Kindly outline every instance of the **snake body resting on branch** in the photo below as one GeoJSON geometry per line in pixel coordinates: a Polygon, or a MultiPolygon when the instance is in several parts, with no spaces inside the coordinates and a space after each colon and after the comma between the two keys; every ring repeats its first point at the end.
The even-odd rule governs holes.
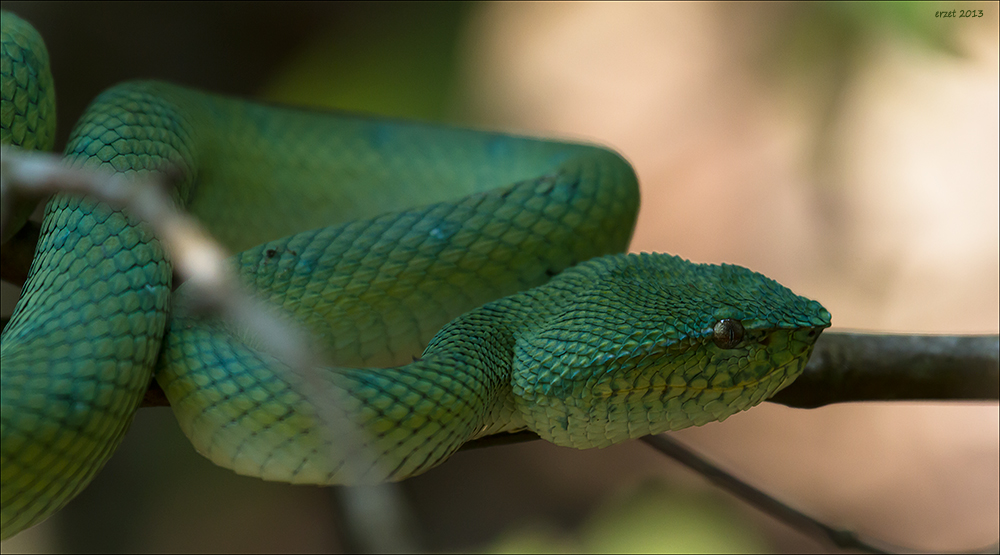
{"type": "MultiPolygon", "coordinates": [[[[207,319],[188,311],[184,286],[171,294],[171,264],[148,226],[93,200],[60,195],[49,201],[37,250],[22,296],[2,338],[2,538],[48,518],[87,485],[121,441],[154,372],[187,435],[201,454],[244,475],[301,483],[374,482],[407,478],[439,464],[469,439],[526,428],[559,445],[587,448],[717,420],[758,404],[796,378],[830,317],[826,309],[761,275],[737,266],[695,264],[663,254],[625,255],[639,205],[637,178],[626,161],[607,149],[481,132],[261,105],[154,82],[132,82],[116,86],[95,99],[75,128],[65,149],[67,164],[141,175],[170,166],[182,176],[174,196],[236,255],[231,262],[245,282],[311,332],[328,365],[316,372],[343,412],[366,431],[361,475],[349,477],[331,452],[315,408],[301,393],[305,386],[234,323],[207,319]]],[[[3,12],[3,142],[51,148],[54,125],[54,96],[44,45],[28,23],[3,12]]]]}

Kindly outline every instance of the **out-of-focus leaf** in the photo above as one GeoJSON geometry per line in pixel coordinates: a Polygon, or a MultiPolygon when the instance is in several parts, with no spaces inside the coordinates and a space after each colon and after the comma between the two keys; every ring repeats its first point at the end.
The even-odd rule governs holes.
{"type": "Polygon", "coordinates": [[[572,536],[560,533],[540,522],[514,529],[503,535],[487,550],[492,553],[521,553],[534,552],[557,553],[746,553],[767,551],[767,547],[758,534],[741,523],[741,519],[726,504],[716,501],[712,495],[679,492],[660,481],[650,481],[625,491],[596,509],[572,536]]]}
{"type": "Polygon", "coordinates": [[[272,101],[289,104],[318,106],[424,120],[441,120],[446,116],[453,86],[457,42],[468,8],[465,3],[374,3],[353,5],[345,21],[314,37],[261,92],[261,96],[272,101]]]}
{"type": "Polygon", "coordinates": [[[581,529],[581,538],[585,552],[626,553],[746,553],[767,551],[766,547],[756,533],[742,524],[740,519],[730,508],[704,493],[688,494],[676,490],[659,481],[646,483],[597,510],[581,529]]]}

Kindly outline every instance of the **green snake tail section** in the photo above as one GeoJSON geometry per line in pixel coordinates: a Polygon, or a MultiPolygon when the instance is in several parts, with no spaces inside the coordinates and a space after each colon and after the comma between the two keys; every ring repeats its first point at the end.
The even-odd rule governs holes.
{"type": "Polygon", "coordinates": [[[3,102],[0,114],[0,143],[13,145],[30,150],[50,150],[54,147],[56,121],[55,92],[47,50],[41,37],[32,26],[15,15],[5,11],[0,29],[0,88],[3,102]]]}
{"type": "MultiPolygon", "coordinates": [[[[577,261],[622,250],[629,239],[636,206],[635,181],[630,168],[613,153],[595,149],[585,155],[569,159],[547,175],[463,199],[303,233],[256,247],[233,258],[244,280],[263,298],[279,305],[317,338],[314,344],[339,365],[396,365],[411,361],[446,322],[490,300],[539,285],[577,261]]],[[[218,464],[245,474],[275,480],[315,483],[343,483],[342,459],[331,460],[313,409],[295,389],[301,385],[270,358],[253,350],[254,340],[237,329],[187,316],[183,286],[178,295],[157,375],[183,429],[197,449],[218,464]]],[[[321,370],[349,401],[348,416],[364,424],[376,442],[367,453],[380,462],[359,480],[366,482],[404,478],[434,466],[485,427],[500,429],[514,425],[511,411],[491,398],[506,390],[498,372],[509,376],[510,360],[483,362],[479,358],[513,348],[485,348],[491,329],[482,325],[455,336],[476,344],[444,357],[425,358],[403,368],[362,370],[330,369],[321,370]]]]}
{"type": "MultiPolygon", "coordinates": [[[[17,146],[29,150],[52,150],[55,141],[56,119],[55,92],[47,50],[41,37],[32,26],[15,15],[4,10],[0,27],[0,144],[17,146]]],[[[0,243],[6,242],[23,226],[35,206],[29,202],[18,202],[13,207],[4,207],[10,211],[5,235],[0,238],[0,243]]]]}

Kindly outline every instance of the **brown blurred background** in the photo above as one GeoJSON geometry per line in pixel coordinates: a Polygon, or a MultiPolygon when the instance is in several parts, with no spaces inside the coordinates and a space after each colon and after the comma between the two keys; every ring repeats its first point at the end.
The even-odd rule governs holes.
{"type": "MultiPolygon", "coordinates": [[[[128,78],[158,78],[218,92],[596,142],[614,147],[634,164],[643,188],[643,206],[632,250],[673,252],[696,261],[741,263],[828,307],[838,328],[903,332],[994,333],[1000,328],[998,7],[996,3],[741,4],[582,4],[4,3],[4,7],[33,23],[47,40],[58,90],[60,146],[87,103],[102,89],[128,78]],[[982,18],[935,18],[935,11],[982,9],[982,18]]],[[[817,517],[885,541],[926,550],[963,550],[995,542],[1000,534],[1000,411],[995,403],[870,403],[803,411],[767,404],[725,421],[674,434],[745,479],[817,517]]],[[[460,453],[444,465],[402,485],[426,550],[554,551],[822,551],[828,549],[720,492],[637,441],[601,450],[576,451],[537,442],[460,453]]],[[[143,409],[118,453],[88,489],[54,518],[2,544],[3,551],[337,551],[346,547],[329,489],[267,483],[219,469],[195,453],[166,409],[143,409]]],[[[9,314],[18,291],[3,284],[4,314],[9,314]]]]}

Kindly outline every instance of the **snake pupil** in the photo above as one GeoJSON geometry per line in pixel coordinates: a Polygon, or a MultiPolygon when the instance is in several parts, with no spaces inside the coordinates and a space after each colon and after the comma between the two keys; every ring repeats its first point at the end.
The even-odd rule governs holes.
{"type": "Polygon", "coordinates": [[[744,329],[740,321],[735,319],[726,318],[718,321],[713,328],[713,340],[718,347],[722,349],[731,349],[737,346],[744,336],[744,329]]]}

